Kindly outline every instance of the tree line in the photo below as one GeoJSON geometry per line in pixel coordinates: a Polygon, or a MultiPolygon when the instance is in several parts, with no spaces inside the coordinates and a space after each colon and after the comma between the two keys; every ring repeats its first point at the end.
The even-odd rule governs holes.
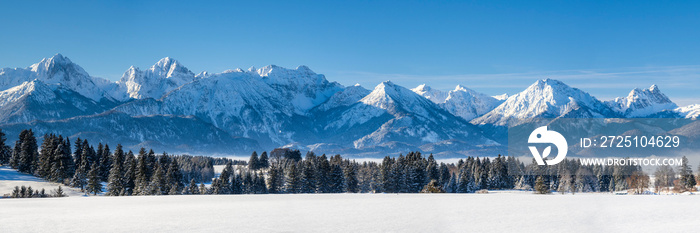
{"type": "MultiPolygon", "coordinates": [[[[70,140],[59,135],[46,134],[39,148],[32,130],[23,130],[13,148],[4,145],[5,136],[0,130],[0,164],[7,164],[21,172],[31,174],[53,182],[61,183],[77,188],[86,193],[116,196],[141,195],[218,194],[314,193],[410,193],[427,192],[472,193],[482,190],[496,190],[511,189],[532,190],[538,193],[561,192],[611,192],[629,190],[641,193],[651,185],[649,177],[639,166],[583,166],[575,159],[567,159],[557,165],[539,166],[533,161],[527,165],[513,157],[498,156],[494,158],[467,157],[455,163],[437,162],[432,154],[424,156],[418,151],[395,157],[386,156],[381,162],[358,162],[344,158],[340,155],[327,156],[308,152],[303,158],[300,151],[287,148],[280,148],[259,154],[253,151],[248,162],[199,156],[157,154],[142,147],[136,155],[131,151],[124,151],[121,145],[117,145],[113,151],[106,145],[98,144],[96,149],[86,140],[77,139],[72,146],[70,140]],[[214,173],[214,165],[223,165],[223,169],[217,178],[214,173]]],[[[654,184],[658,191],[672,186],[678,191],[691,190],[698,183],[685,157],[683,166],[677,168],[677,174],[672,167],[658,167],[654,184]]]]}

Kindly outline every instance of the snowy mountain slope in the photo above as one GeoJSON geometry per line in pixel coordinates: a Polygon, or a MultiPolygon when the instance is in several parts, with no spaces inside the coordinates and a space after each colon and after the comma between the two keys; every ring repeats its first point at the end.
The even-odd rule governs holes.
{"type": "Polygon", "coordinates": [[[59,84],[97,102],[104,101],[113,103],[114,99],[96,84],[93,79],[79,66],[60,54],[57,54],[50,58],[44,58],[38,63],[34,64],[27,68],[6,68],[0,69],[0,90],[5,90],[20,85],[25,82],[35,80],[39,80],[47,84],[59,84]]]}
{"type": "Polygon", "coordinates": [[[51,120],[60,119],[83,115],[89,115],[102,112],[114,106],[114,103],[108,102],[106,106],[104,102],[98,103],[61,85],[48,85],[38,79],[30,82],[25,82],[20,85],[0,92],[0,123],[11,123],[28,122],[36,120],[51,120]]]}
{"type": "Polygon", "coordinates": [[[674,109],[674,112],[677,112],[681,117],[690,118],[696,118],[700,117],[700,104],[695,104],[691,105],[674,109]]]}
{"type": "Polygon", "coordinates": [[[262,145],[273,146],[283,145],[294,141],[292,135],[301,133],[311,127],[303,127],[309,120],[304,116],[308,110],[324,102],[334,94],[343,89],[339,84],[328,82],[324,76],[315,74],[307,68],[302,66],[294,70],[273,66],[269,66],[257,70],[253,69],[246,72],[239,69],[229,71],[219,74],[211,74],[205,79],[200,79],[180,87],[168,93],[159,100],[147,100],[135,101],[119,106],[115,110],[127,113],[134,116],[165,114],[195,116],[234,135],[252,138],[259,141],[262,145]]]}
{"type": "Polygon", "coordinates": [[[423,84],[411,90],[420,95],[434,102],[447,111],[468,121],[484,114],[492,110],[502,102],[493,97],[477,92],[460,85],[457,85],[454,90],[447,92],[433,89],[423,84]]]}
{"type": "Polygon", "coordinates": [[[309,110],[327,101],[332,96],[338,92],[344,90],[343,86],[336,82],[329,82],[324,75],[317,74],[306,66],[300,66],[295,69],[288,69],[274,65],[270,65],[256,70],[250,70],[249,73],[257,73],[262,80],[272,88],[276,90],[284,99],[289,100],[293,107],[296,114],[302,115],[306,114],[309,110]]]}
{"type": "Polygon", "coordinates": [[[491,96],[496,99],[502,101],[504,101],[510,96],[506,93],[503,94],[494,96],[491,96]]]}
{"type": "Polygon", "coordinates": [[[325,102],[314,108],[314,111],[326,111],[335,108],[339,107],[348,106],[357,102],[366,96],[371,92],[358,84],[355,85],[346,87],[343,91],[337,92],[332,96],[325,102]]]}
{"type": "Polygon", "coordinates": [[[358,102],[344,109],[337,109],[329,116],[337,116],[328,120],[323,129],[329,132],[348,132],[361,136],[353,139],[353,147],[358,149],[379,146],[385,146],[399,142],[411,145],[419,145],[457,138],[463,139],[468,138],[476,142],[486,143],[491,140],[484,137],[479,129],[471,125],[465,121],[445,111],[431,101],[405,88],[388,81],[376,86],[374,90],[358,102]]]}
{"type": "Polygon", "coordinates": [[[116,84],[117,88],[112,91],[112,95],[121,100],[151,98],[158,99],[168,92],[197,79],[194,73],[182,65],[177,60],[167,57],[160,60],[148,69],[143,71],[136,67],[132,66],[125,72],[120,80],[116,84]]]}
{"type": "Polygon", "coordinates": [[[112,145],[121,144],[128,149],[136,151],[141,147],[152,148],[158,151],[166,151],[170,153],[181,152],[194,153],[198,152],[215,153],[224,153],[228,154],[259,149],[257,143],[253,140],[238,137],[234,137],[210,124],[193,117],[186,117],[166,115],[158,115],[138,117],[132,117],[120,112],[109,111],[98,115],[82,116],[53,121],[35,121],[28,123],[5,124],[0,126],[9,135],[18,135],[21,130],[32,128],[36,135],[43,135],[47,133],[53,133],[60,134],[74,138],[80,137],[94,143],[100,142],[112,145]]]}
{"type": "Polygon", "coordinates": [[[444,103],[448,96],[448,93],[440,90],[434,89],[430,87],[425,84],[422,84],[410,90],[432,101],[437,104],[444,103]]]}
{"type": "Polygon", "coordinates": [[[638,88],[633,89],[626,98],[619,97],[604,103],[626,117],[645,117],[666,110],[671,110],[679,107],[669,99],[666,95],[662,93],[656,85],[652,85],[650,88],[642,90],[638,88]]]}
{"type": "Polygon", "coordinates": [[[489,125],[504,126],[510,122],[517,121],[518,119],[541,118],[556,118],[560,117],[569,118],[589,118],[612,117],[619,117],[619,114],[605,104],[589,94],[579,89],[570,87],[562,82],[551,79],[539,80],[523,91],[508,98],[505,102],[486,114],[471,121],[473,124],[482,125],[489,125]]]}

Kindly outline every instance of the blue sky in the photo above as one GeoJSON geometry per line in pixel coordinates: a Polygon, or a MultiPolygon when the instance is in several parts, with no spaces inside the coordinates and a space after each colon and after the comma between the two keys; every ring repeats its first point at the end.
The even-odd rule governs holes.
{"type": "Polygon", "coordinates": [[[117,80],[130,65],[146,68],[165,56],[176,58],[196,73],[201,71],[220,72],[227,69],[274,64],[290,68],[306,65],[331,80],[347,85],[359,83],[370,89],[381,81],[390,80],[409,88],[424,83],[439,89],[450,89],[459,83],[488,94],[516,93],[542,77],[559,79],[603,99],[626,95],[632,88],[657,85],[678,104],[700,103],[700,3],[691,1],[461,1],[300,1],[235,1],[195,3],[191,1],[146,1],[61,2],[9,1],[0,8],[0,67],[25,67],[53,54],[61,53],[80,65],[94,76],[117,80]]]}

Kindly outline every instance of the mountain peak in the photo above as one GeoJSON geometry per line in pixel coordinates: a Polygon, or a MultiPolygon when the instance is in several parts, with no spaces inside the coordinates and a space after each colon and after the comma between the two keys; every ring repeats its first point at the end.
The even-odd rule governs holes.
{"type": "Polygon", "coordinates": [[[652,92],[660,92],[660,91],[657,85],[655,84],[654,84],[648,89],[652,92]]]}
{"type": "Polygon", "coordinates": [[[151,70],[155,72],[164,72],[170,74],[174,72],[188,73],[190,71],[185,67],[178,61],[170,57],[166,57],[161,59],[151,67],[151,70]]]}
{"type": "Polygon", "coordinates": [[[664,94],[660,90],[658,86],[654,83],[650,88],[646,89],[635,88],[629,93],[627,97],[619,97],[609,101],[606,101],[606,104],[623,115],[630,117],[642,117],[651,115],[664,110],[676,109],[678,106],[674,103],[664,94]]]}
{"type": "Polygon", "coordinates": [[[60,67],[64,67],[73,64],[71,60],[59,53],[58,53],[53,56],[49,58],[44,58],[38,63],[34,64],[30,67],[32,71],[37,72],[48,72],[49,70],[50,69],[60,67]]]}
{"type": "Polygon", "coordinates": [[[492,111],[472,121],[475,124],[486,124],[505,125],[513,119],[536,118],[554,118],[562,116],[591,117],[602,117],[613,116],[616,114],[610,108],[591,95],[581,90],[571,87],[560,81],[548,78],[539,80],[523,91],[510,97],[492,111]]]}

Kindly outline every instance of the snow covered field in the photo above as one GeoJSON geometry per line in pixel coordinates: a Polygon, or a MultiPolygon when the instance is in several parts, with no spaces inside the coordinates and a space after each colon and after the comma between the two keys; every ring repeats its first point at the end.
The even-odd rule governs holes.
{"type": "Polygon", "coordinates": [[[297,232],[632,232],[664,232],[697,230],[700,204],[697,196],[617,196],[608,194],[534,195],[527,193],[493,193],[489,194],[360,194],[260,195],[181,196],[91,197],[48,198],[40,199],[0,199],[0,232],[84,232],[89,231],[112,232],[297,232]]]}
{"type": "MultiPolygon", "coordinates": [[[[0,199],[0,232],[39,232],[43,231],[66,232],[208,232],[213,231],[236,232],[602,232],[663,232],[696,230],[698,225],[700,202],[698,195],[622,196],[609,194],[535,195],[530,192],[511,191],[493,192],[486,194],[323,194],[243,195],[151,196],[116,197],[94,196],[86,197],[74,189],[65,188],[68,198],[0,199]]],[[[46,182],[35,177],[19,173],[6,167],[0,167],[0,194],[9,193],[15,185],[30,185],[34,188],[45,188],[48,192],[56,188],[57,184],[46,182]]]]}
{"type": "MultiPolygon", "coordinates": [[[[54,190],[58,188],[59,184],[44,181],[44,180],[34,176],[17,172],[17,171],[6,166],[0,166],[0,197],[6,194],[11,194],[15,186],[31,186],[33,190],[38,190],[45,189],[46,193],[49,194],[54,190]]],[[[79,189],[70,188],[62,184],[61,186],[67,196],[78,196],[83,195],[79,189]]]]}

